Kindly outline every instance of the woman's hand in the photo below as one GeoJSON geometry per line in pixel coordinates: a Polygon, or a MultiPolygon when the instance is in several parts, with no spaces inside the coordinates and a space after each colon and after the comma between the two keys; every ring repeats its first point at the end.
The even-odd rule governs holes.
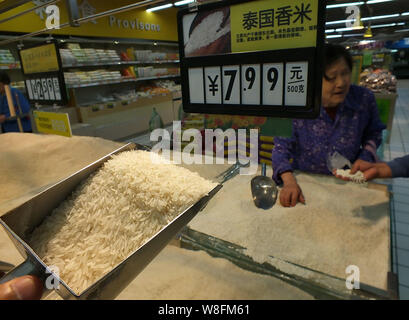
{"type": "Polygon", "coordinates": [[[283,207],[293,207],[299,202],[305,204],[305,199],[301,189],[296,181],[296,180],[291,172],[286,172],[281,174],[281,177],[283,181],[284,185],[280,192],[280,202],[283,207]]]}
{"type": "MultiPolygon", "coordinates": [[[[358,159],[353,165],[351,169],[350,174],[354,174],[358,171],[362,172],[366,181],[368,181],[379,178],[392,178],[392,173],[391,168],[385,163],[372,163],[358,159]]],[[[341,176],[336,174],[336,170],[334,170],[333,173],[336,177],[346,181],[350,181],[351,179],[341,176]]]]}

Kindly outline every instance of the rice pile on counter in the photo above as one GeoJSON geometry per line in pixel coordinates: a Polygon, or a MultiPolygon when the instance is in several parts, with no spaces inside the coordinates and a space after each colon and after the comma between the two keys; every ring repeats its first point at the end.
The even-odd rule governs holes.
{"type": "MultiPolygon", "coordinates": [[[[168,164],[159,165],[152,162],[150,152],[140,151],[129,151],[118,154],[104,164],[102,168],[80,184],[77,188],[32,234],[29,242],[34,250],[48,266],[55,266],[59,268],[60,276],[76,293],[80,293],[120,263],[165,226],[186,208],[198,200],[217,185],[184,168],[168,164]]],[[[159,159],[159,155],[151,154],[159,159]]]]}

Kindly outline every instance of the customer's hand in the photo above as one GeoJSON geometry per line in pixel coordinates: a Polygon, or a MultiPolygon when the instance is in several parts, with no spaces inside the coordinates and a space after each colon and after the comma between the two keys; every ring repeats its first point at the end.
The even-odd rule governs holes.
{"type": "Polygon", "coordinates": [[[292,173],[290,172],[286,172],[281,175],[284,185],[280,192],[280,202],[283,207],[294,207],[299,202],[305,204],[305,199],[301,189],[297,183],[292,173]]]}
{"type": "Polygon", "coordinates": [[[0,285],[0,300],[37,300],[41,298],[43,290],[43,285],[41,281],[36,277],[29,275],[17,278],[0,285]]]}
{"type": "MultiPolygon", "coordinates": [[[[385,163],[372,163],[362,160],[357,160],[353,165],[350,172],[351,174],[355,174],[358,170],[362,172],[366,181],[368,181],[379,178],[392,178],[392,173],[391,168],[385,163]]],[[[342,177],[336,174],[336,171],[334,171],[334,175],[338,178],[348,181],[351,180],[345,177],[342,177]]]]}

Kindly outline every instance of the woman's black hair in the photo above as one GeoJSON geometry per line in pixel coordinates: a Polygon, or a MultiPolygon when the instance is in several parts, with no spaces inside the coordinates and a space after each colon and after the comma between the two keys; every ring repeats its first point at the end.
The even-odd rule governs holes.
{"type": "Polygon", "coordinates": [[[0,72],[0,83],[3,83],[5,85],[9,85],[11,81],[10,82],[10,78],[7,73],[3,72],[0,72]]]}
{"type": "Polygon", "coordinates": [[[352,58],[350,54],[343,46],[331,44],[326,44],[325,46],[324,63],[324,71],[340,58],[344,58],[350,70],[351,71],[352,71],[353,61],[352,63],[352,58]]]}

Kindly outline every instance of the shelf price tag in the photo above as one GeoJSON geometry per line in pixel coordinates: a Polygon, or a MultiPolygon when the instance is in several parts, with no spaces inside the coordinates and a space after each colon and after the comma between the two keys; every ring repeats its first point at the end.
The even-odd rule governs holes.
{"type": "Polygon", "coordinates": [[[34,111],[33,113],[36,126],[38,131],[42,133],[60,135],[68,137],[72,137],[72,133],[69,119],[69,115],[66,113],[56,113],[50,112],[34,111]]]}
{"type": "Polygon", "coordinates": [[[23,72],[26,79],[25,82],[26,90],[28,94],[28,100],[32,103],[38,103],[42,105],[51,105],[56,104],[65,105],[68,100],[63,72],[58,48],[56,42],[39,45],[29,48],[24,48],[19,50],[19,54],[23,72]]]}
{"type": "Polygon", "coordinates": [[[266,116],[292,118],[314,118],[318,116],[321,102],[322,66],[325,20],[325,2],[317,0],[259,0],[255,1],[243,0],[235,0],[228,6],[223,2],[198,5],[197,10],[186,9],[179,11],[178,15],[183,107],[185,111],[191,113],[205,113],[266,116]]]}

